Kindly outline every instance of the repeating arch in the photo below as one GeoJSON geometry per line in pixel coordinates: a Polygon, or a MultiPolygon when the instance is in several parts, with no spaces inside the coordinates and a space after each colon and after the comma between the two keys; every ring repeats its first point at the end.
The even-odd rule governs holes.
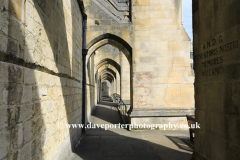
{"type": "Polygon", "coordinates": [[[111,75],[115,80],[116,78],[112,73],[105,71],[107,72],[102,73],[101,76],[103,76],[107,74],[111,75]]]}
{"type": "Polygon", "coordinates": [[[99,72],[98,78],[99,77],[106,72],[107,73],[111,73],[115,78],[116,80],[116,72],[109,68],[106,68],[102,70],[99,72]]]}
{"type": "Polygon", "coordinates": [[[112,81],[114,80],[109,77],[104,77],[102,80],[103,83],[106,79],[107,80],[111,83],[114,82],[112,81]]]}
{"type": "Polygon", "coordinates": [[[124,53],[128,60],[131,65],[132,55],[132,48],[126,41],[119,37],[115,35],[108,33],[105,34],[101,35],[92,40],[87,46],[89,55],[88,53],[87,59],[99,48],[107,44],[109,44],[117,48],[124,53]]]}
{"type": "Polygon", "coordinates": [[[121,66],[115,61],[111,59],[107,58],[102,60],[96,65],[95,69],[96,68],[97,71],[101,66],[108,64],[111,64],[113,66],[118,70],[119,74],[121,74],[121,66]]]}
{"type": "Polygon", "coordinates": [[[107,73],[106,73],[101,76],[102,80],[104,77],[109,77],[114,80],[114,78],[111,74],[107,73]]]}

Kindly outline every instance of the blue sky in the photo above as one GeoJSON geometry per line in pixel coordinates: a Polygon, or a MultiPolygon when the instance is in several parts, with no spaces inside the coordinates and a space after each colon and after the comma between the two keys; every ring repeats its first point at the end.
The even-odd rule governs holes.
{"type": "Polygon", "coordinates": [[[192,26],[192,0],[183,0],[183,25],[186,31],[191,39],[191,43],[193,41],[192,26]]]}

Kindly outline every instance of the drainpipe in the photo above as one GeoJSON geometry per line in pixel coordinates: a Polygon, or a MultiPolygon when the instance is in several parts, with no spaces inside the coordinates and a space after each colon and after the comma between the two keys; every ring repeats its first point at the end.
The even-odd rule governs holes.
{"type": "Polygon", "coordinates": [[[83,71],[82,88],[82,99],[83,97],[82,102],[82,122],[84,126],[82,131],[83,131],[84,134],[86,131],[85,127],[86,123],[86,58],[88,51],[86,44],[86,40],[87,24],[87,16],[85,13],[83,16],[83,37],[82,42],[83,40],[82,48],[83,46],[82,53],[82,57],[83,71]]]}

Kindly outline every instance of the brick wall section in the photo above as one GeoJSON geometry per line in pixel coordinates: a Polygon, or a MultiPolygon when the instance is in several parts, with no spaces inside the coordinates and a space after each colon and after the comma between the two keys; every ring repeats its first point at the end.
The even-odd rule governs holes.
{"type": "Polygon", "coordinates": [[[59,126],[56,124],[77,123],[81,123],[82,66],[81,62],[82,38],[82,16],[76,0],[64,1],[60,0],[56,1],[25,0],[25,4],[23,0],[4,0],[0,2],[0,102],[0,159],[67,159],[73,147],[81,134],[81,130],[71,130],[59,126]]]}

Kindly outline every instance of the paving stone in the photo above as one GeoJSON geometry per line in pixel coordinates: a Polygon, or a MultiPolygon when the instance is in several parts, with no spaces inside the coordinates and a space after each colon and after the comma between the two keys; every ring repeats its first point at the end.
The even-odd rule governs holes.
{"type": "MultiPolygon", "coordinates": [[[[186,159],[191,158],[191,151],[187,151],[183,148],[179,148],[180,144],[187,144],[181,140],[188,139],[189,137],[184,138],[178,137],[167,137],[164,135],[162,135],[162,131],[134,132],[134,134],[129,133],[129,136],[121,135],[120,136],[119,132],[125,129],[113,129],[105,131],[105,129],[89,129],[87,133],[88,136],[84,136],[80,144],[76,153],[79,157],[76,159],[98,159],[105,160],[103,159],[119,160],[135,160],[144,160],[148,159],[155,160],[162,160],[167,158],[172,159],[176,158],[179,159],[186,159]],[[166,152],[168,156],[163,156],[166,152]],[[173,155],[170,154],[173,153],[173,155]]],[[[119,113],[115,110],[111,110],[111,102],[106,102],[100,106],[95,108],[92,115],[94,118],[92,123],[97,124],[114,124],[113,122],[121,123],[121,119],[119,113]],[[100,118],[98,118],[103,116],[108,116],[104,118],[109,121],[104,121],[100,118]]],[[[176,132],[167,132],[171,135],[178,135],[183,132],[174,131],[176,132]]]]}

